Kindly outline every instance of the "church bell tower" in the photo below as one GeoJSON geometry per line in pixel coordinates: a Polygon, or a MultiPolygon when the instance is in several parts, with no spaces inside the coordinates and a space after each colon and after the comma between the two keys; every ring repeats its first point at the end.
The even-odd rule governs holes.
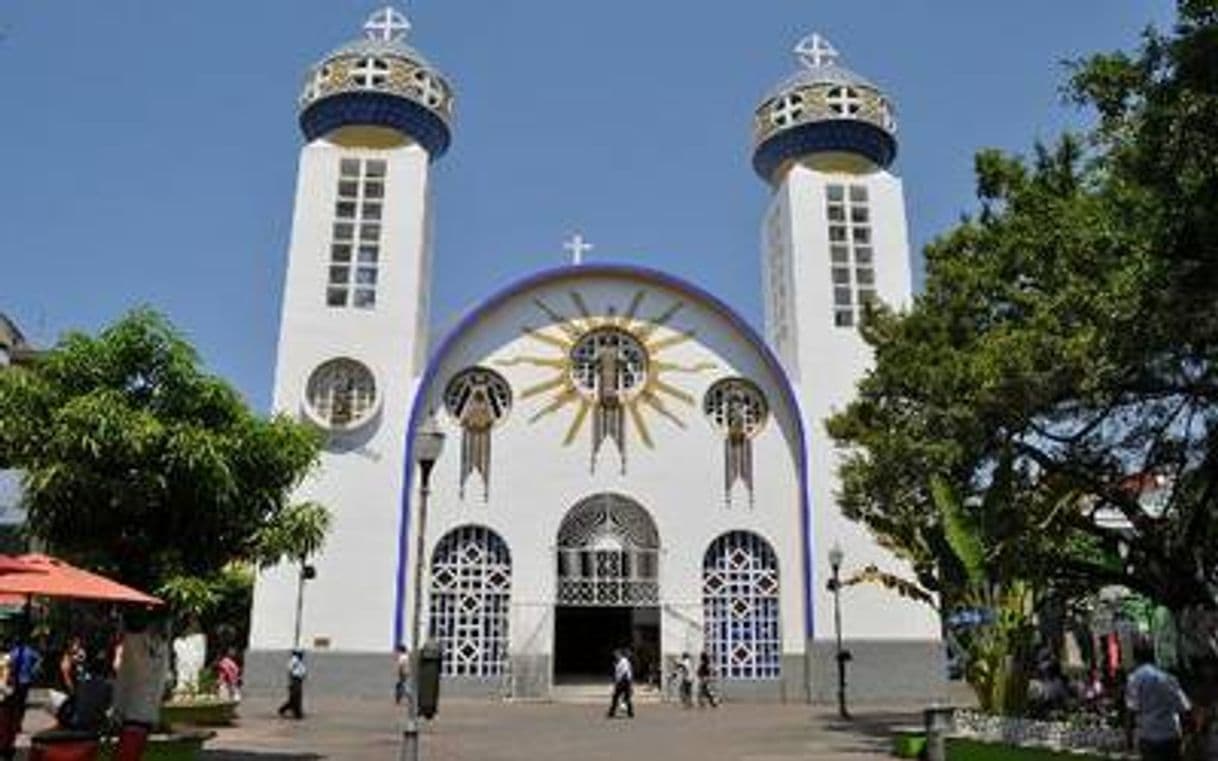
{"type": "MultiPolygon", "coordinates": [[[[865,528],[843,517],[836,501],[838,456],[824,426],[825,418],[844,408],[855,395],[856,384],[872,364],[872,353],[858,331],[868,304],[880,302],[899,309],[912,299],[911,269],[902,181],[889,170],[898,150],[893,105],[879,87],[840,64],[838,52],[821,35],[813,34],[796,44],[799,69],[772,89],[755,110],[753,167],[774,191],[761,230],[762,264],[766,335],[798,391],[804,420],[812,517],[810,536],[814,617],[811,672],[813,696],[829,697],[834,683],[832,654],[825,655],[833,634],[832,597],[823,584],[829,573],[827,553],[835,544],[845,551],[844,575],[871,564],[900,572],[900,564],[870,537],[865,528]]],[[[852,587],[843,630],[848,640],[869,642],[905,640],[911,645],[938,642],[938,625],[931,613],[885,590],[863,585],[852,587]]],[[[855,670],[902,658],[900,642],[886,652],[856,659],[855,670]]]]}
{"type": "Polygon", "coordinates": [[[375,12],[364,27],[365,37],[334,50],[308,71],[299,104],[299,122],[303,135],[282,306],[273,401],[275,410],[307,421],[322,430],[326,444],[318,467],[293,497],[297,500],[317,500],[330,509],[335,519],[323,553],[313,561],[318,577],[310,582],[302,621],[297,624],[298,567],[285,565],[262,574],[256,586],[252,638],[253,650],[281,650],[294,646],[325,650],[384,652],[390,644],[395,570],[406,420],[426,351],[431,264],[430,167],[450,146],[453,90],[436,68],[404,41],[411,24],[391,5],[375,12]]]}

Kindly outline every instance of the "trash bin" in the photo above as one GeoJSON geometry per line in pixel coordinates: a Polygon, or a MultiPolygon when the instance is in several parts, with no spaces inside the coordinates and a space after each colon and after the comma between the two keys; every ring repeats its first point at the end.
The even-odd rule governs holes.
{"type": "Polygon", "coordinates": [[[442,655],[439,645],[433,641],[427,641],[420,652],[418,676],[418,714],[423,717],[429,719],[433,718],[437,712],[440,684],[440,675],[442,655]]]}
{"type": "Polygon", "coordinates": [[[49,730],[33,735],[31,739],[31,752],[29,758],[33,761],[92,761],[98,758],[100,745],[98,736],[94,733],[71,730],[49,730]]]}

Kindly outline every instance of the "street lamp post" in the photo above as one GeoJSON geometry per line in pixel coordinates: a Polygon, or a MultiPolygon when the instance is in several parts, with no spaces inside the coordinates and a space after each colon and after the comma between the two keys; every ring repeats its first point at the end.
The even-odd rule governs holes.
{"type": "Polygon", "coordinates": [[[836,643],[836,656],[838,680],[838,705],[840,717],[844,719],[850,718],[846,702],[846,664],[851,658],[849,651],[843,649],[840,596],[841,588],[840,571],[844,558],[844,551],[836,542],[828,552],[832,575],[826,587],[834,594],[834,616],[836,643]]]}
{"type": "Polygon", "coordinates": [[[413,587],[413,599],[410,642],[411,654],[411,679],[413,683],[413,694],[408,702],[408,712],[403,738],[401,761],[417,761],[419,757],[418,716],[418,704],[420,693],[421,640],[421,625],[426,523],[430,490],[430,477],[432,469],[443,449],[445,434],[439,428],[434,417],[430,416],[415,432],[412,449],[420,471],[419,495],[416,532],[416,550],[414,560],[413,587]]]}
{"type": "Polygon", "coordinates": [[[299,558],[300,564],[298,579],[295,614],[293,642],[293,650],[301,650],[301,635],[305,584],[316,577],[316,569],[307,562],[307,557],[303,555],[299,558]]]}

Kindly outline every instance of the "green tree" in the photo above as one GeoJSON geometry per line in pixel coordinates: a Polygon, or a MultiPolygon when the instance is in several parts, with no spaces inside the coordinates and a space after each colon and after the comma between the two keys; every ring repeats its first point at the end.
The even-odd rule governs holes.
{"type": "Polygon", "coordinates": [[[160,315],[138,309],[96,336],[69,334],[31,366],[0,375],[0,465],[22,469],[30,532],[51,550],[132,585],[165,595],[180,612],[200,613],[219,603],[232,584],[232,562],[263,563],[318,548],[326,529],[325,511],[317,505],[289,506],[288,496],[314,464],[320,447],[316,432],[281,415],[266,420],[252,413],[234,390],[222,380],[203,371],[196,352],[160,315]],[[314,530],[302,533],[301,520],[314,530]]]}
{"type": "Polygon", "coordinates": [[[859,385],[857,400],[827,423],[846,455],[841,471],[843,509],[912,563],[918,584],[943,596],[947,608],[969,599],[976,582],[956,552],[934,483],[939,479],[958,499],[986,554],[1013,546],[1018,554],[1009,565],[988,565],[989,580],[1030,585],[1034,595],[1070,597],[1105,584],[1124,584],[1172,610],[1213,603],[1218,579],[1218,221],[1218,12],[1213,0],[1180,0],[1178,25],[1170,36],[1149,30],[1137,52],[1093,56],[1074,65],[1068,95],[1099,116],[1094,130],[1037,148],[1031,161],[988,150],[977,156],[979,210],[927,247],[927,287],[907,313],[875,310],[862,329],[876,356],[876,367],[859,385]],[[1155,483],[1159,500],[1149,507],[1142,485],[1155,483]]]}

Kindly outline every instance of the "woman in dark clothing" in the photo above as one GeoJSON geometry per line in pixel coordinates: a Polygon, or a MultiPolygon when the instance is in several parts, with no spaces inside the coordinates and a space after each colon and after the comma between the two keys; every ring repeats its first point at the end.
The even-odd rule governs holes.
{"type": "Polygon", "coordinates": [[[700,708],[708,703],[712,707],[717,707],[719,700],[713,689],[714,675],[709,656],[706,652],[702,651],[697,669],[698,685],[698,694],[697,703],[700,708]]]}

